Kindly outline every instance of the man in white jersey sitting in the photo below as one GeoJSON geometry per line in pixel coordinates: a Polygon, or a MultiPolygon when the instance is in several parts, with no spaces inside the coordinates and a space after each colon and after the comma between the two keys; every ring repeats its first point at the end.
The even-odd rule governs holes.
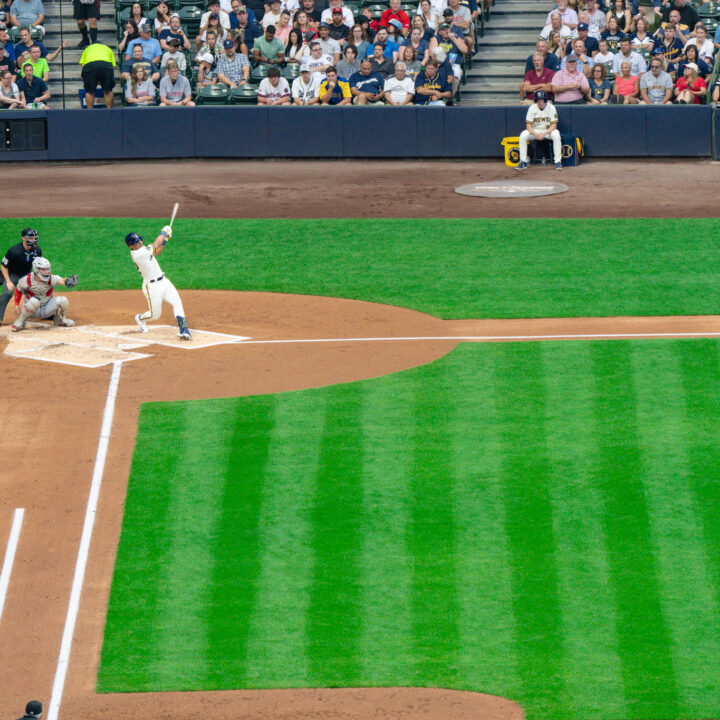
{"type": "Polygon", "coordinates": [[[54,287],[61,286],[72,288],[78,284],[78,276],[74,275],[66,278],[51,273],[51,264],[45,257],[36,257],[32,263],[32,271],[18,280],[15,290],[15,304],[20,314],[11,327],[11,331],[16,332],[23,330],[28,318],[39,319],[53,319],[54,325],[59,326],[72,327],[75,323],[65,316],[69,306],[69,302],[65,296],[54,296],[54,287]]]}
{"type": "Polygon", "coordinates": [[[149,308],[145,313],[135,315],[135,320],[141,332],[147,332],[146,321],[159,319],[162,313],[162,303],[167,302],[172,305],[174,315],[178,324],[178,337],[182,340],[190,340],[191,336],[187,324],[181,299],[176,289],[172,283],[163,273],[156,258],[163,250],[172,235],[172,228],[168,225],[163,228],[158,236],[152,244],[144,246],[142,242],[142,237],[136,233],[130,233],[124,238],[131,252],[131,257],[143,278],[142,290],[147,300],[149,308]]]}
{"type": "Polygon", "coordinates": [[[547,93],[543,90],[539,90],[534,93],[534,103],[529,107],[526,117],[526,129],[519,135],[519,142],[520,162],[516,168],[518,170],[525,170],[528,166],[528,155],[527,146],[529,141],[534,139],[539,141],[548,137],[552,140],[555,166],[556,170],[562,170],[562,145],[560,133],[557,129],[558,115],[554,105],[547,100],[547,93]]]}

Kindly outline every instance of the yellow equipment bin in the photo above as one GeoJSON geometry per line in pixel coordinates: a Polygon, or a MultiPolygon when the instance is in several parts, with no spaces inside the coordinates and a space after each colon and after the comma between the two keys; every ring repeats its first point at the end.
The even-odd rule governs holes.
{"type": "Polygon", "coordinates": [[[505,137],[502,141],[502,145],[504,149],[505,161],[506,166],[511,167],[517,167],[520,161],[519,146],[519,137],[505,137]]]}

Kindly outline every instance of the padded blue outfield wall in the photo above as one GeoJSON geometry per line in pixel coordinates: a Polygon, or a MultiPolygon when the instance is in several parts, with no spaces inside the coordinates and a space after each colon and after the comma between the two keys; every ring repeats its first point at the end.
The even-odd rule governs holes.
{"type": "MultiPolygon", "coordinates": [[[[31,151],[0,150],[0,161],[89,160],[136,158],[204,158],[223,157],[246,158],[503,158],[502,138],[518,135],[524,126],[525,107],[472,107],[426,108],[411,107],[273,108],[238,106],[206,106],[192,109],[132,108],[90,110],[0,111],[0,122],[46,118],[47,149],[31,151]]],[[[587,157],[718,157],[714,137],[720,137],[720,114],[711,106],[616,107],[560,106],[560,131],[585,138],[587,157]]]]}

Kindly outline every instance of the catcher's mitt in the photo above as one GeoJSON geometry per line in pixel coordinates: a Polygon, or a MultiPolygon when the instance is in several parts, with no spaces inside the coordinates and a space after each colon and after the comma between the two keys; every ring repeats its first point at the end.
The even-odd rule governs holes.
{"type": "Polygon", "coordinates": [[[77,275],[73,275],[68,277],[65,279],[65,286],[68,288],[72,288],[78,285],[79,281],[79,277],[77,275]]]}

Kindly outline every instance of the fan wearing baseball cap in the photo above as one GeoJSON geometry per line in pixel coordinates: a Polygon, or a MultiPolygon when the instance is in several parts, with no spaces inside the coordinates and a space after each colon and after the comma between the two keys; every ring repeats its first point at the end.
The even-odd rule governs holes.
{"type": "Polygon", "coordinates": [[[336,41],[340,45],[341,49],[346,45],[350,34],[350,27],[344,23],[343,9],[339,7],[334,7],[331,12],[331,22],[329,28],[329,36],[336,41]]]}
{"type": "Polygon", "coordinates": [[[590,95],[590,87],[586,76],[578,67],[578,58],[574,55],[568,55],[565,60],[565,67],[562,67],[554,76],[552,80],[551,90],[555,97],[555,104],[580,104],[584,103],[584,98],[590,95]]]}

